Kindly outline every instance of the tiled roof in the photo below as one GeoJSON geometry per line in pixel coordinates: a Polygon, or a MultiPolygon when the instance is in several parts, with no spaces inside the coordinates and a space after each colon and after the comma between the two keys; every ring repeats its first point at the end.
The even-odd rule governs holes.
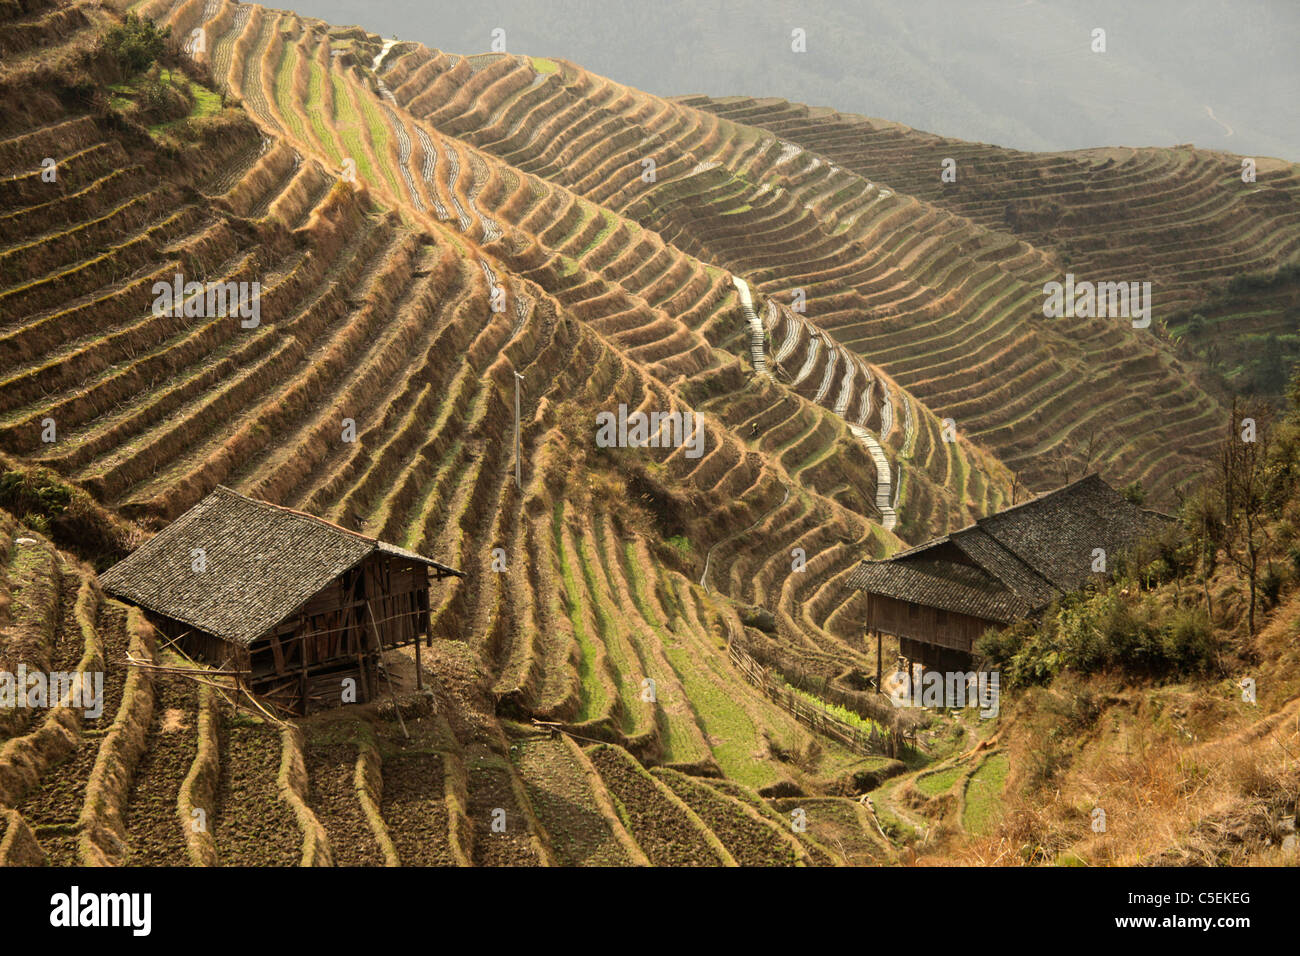
{"type": "Polygon", "coordinates": [[[1108,568],[1115,554],[1133,546],[1173,519],[1135,506],[1096,475],[1089,475],[1061,488],[977,521],[973,525],[904,551],[882,561],[864,561],[846,582],[852,588],[1004,622],[1042,608],[1063,593],[1080,589],[1098,577],[1093,570],[1095,548],[1105,550],[1108,568]],[[950,559],[954,546],[972,562],[969,566],[950,559]],[[947,589],[932,580],[937,575],[950,575],[952,587],[947,589]],[[978,571],[978,579],[966,572],[978,571]]]}
{"type": "Polygon", "coordinates": [[[432,567],[447,575],[462,573],[409,550],[384,543],[307,514],[243,496],[221,485],[214,491],[122,561],[100,576],[104,589],[110,594],[227,640],[247,644],[289,616],[329,582],[376,551],[432,567]],[[195,570],[196,553],[201,549],[203,570],[195,570]]]}
{"type": "Polygon", "coordinates": [[[953,534],[950,539],[969,559],[999,581],[1001,585],[1016,593],[1035,607],[1049,603],[1055,598],[1057,590],[1030,565],[980,527],[975,526],[953,534]]]}
{"type": "Polygon", "coordinates": [[[872,593],[994,621],[1007,622],[1028,613],[1030,609],[1024,601],[979,568],[954,562],[922,558],[911,562],[873,561],[861,563],[850,576],[847,586],[872,593]]]}

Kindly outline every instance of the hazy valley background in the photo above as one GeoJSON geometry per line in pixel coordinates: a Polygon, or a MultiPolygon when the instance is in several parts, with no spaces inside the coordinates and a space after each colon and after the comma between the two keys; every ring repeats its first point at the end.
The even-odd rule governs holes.
{"type": "Polygon", "coordinates": [[[472,4],[385,0],[359,7],[354,0],[293,0],[295,11],[339,24],[351,23],[457,54],[487,52],[493,27],[505,28],[509,52],[566,58],[605,76],[658,95],[689,94],[774,96],[892,120],[943,135],[1030,150],[1055,150],[1107,145],[1160,146],[1184,144],[1300,161],[1300,4],[1289,0],[1089,0],[1080,3],[1061,0],[895,0],[738,2],[569,0],[543,4],[521,0],[488,0],[472,4]],[[789,35],[794,27],[806,29],[808,53],[792,54],[789,35]],[[1091,30],[1106,29],[1107,52],[1091,52],[1091,30]]]}

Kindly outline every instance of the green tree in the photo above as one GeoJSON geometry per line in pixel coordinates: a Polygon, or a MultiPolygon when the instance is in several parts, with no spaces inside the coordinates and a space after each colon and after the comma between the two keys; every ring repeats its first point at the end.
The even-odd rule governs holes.
{"type": "Polygon", "coordinates": [[[170,27],[161,30],[150,20],[129,12],[122,25],[115,27],[108,32],[105,42],[108,49],[127,73],[133,75],[147,70],[165,53],[170,33],[170,27]]]}

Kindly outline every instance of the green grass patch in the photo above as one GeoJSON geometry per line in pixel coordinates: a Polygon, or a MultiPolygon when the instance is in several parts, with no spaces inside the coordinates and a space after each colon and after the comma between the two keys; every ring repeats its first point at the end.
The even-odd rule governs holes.
{"type": "Polygon", "coordinates": [[[960,765],[955,765],[946,769],[925,774],[916,778],[915,784],[918,790],[927,796],[933,797],[950,790],[963,773],[960,765]]]}
{"type": "MultiPolygon", "coordinates": [[[[685,729],[684,722],[693,721],[693,715],[687,700],[685,706],[671,714],[662,706],[657,708],[657,719],[664,763],[690,764],[698,761],[702,755],[695,736],[685,729]]],[[[638,566],[633,544],[629,541],[624,544],[624,567],[632,599],[641,616],[654,630],[662,646],[665,642],[665,631],[646,598],[645,583],[638,566]]]]}
{"type": "Polygon", "coordinates": [[[689,538],[683,535],[675,535],[667,539],[665,543],[676,551],[684,558],[689,558],[693,553],[693,546],[689,538]]]}
{"type": "Polygon", "coordinates": [[[336,74],[331,74],[331,81],[333,86],[335,118],[339,135],[349,158],[355,162],[358,174],[364,181],[373,182],[375,175],[360,135],[360,120],[352,104],[343,79],[336,74]]]}
{"type": "Polygon", "coordinates": [[[394,134],[384,116],[371,102],[367,97],[361,97],[357,100],[363,112],[374,151],[395,197],[403,197],[404,193],[399,185],[393,167],[396,161],[390,162],[388,146],[390,139],[394,134]]]}
{"type": "MultiPolygon", "coordinates": [[[[643,715],[645,707],[639,696],[639,683],[633,679],[634,669],[623,646],[620,631],[626,630],[600,598],[600,590],[596,570],[596,561],[586,540],[580,539],[577,544],[579,561],[587,590],[593,601],[593,610],[606,655],[606,660],[614,674],[615,687],[622,705],[619,729],[629,736],[635,736],[644,726],[644,716],[639,720],[637,715],[643,715]]],[[[597,541],[600,533],[597,529],[597,541]]]]}
{"type": "Polygon", "coordinates": [[[584,248],[576,257],[579,261],[600,244],[613,230],[617,224],[617,220],[602,209],[600,214],[604,220],[604,224],[602,228],[598,233],[584,248]]]}
{"type": "Polygon", "coordinates": [[[965,804],[962,821],[963,827],[970,833],[976,835],[988,835],[991,831],[1001,808],[1001,797],[1009,771],[1009,763],[1005,753],[996,753],[988,756],[967,781],[965,793],[965,804]]]}

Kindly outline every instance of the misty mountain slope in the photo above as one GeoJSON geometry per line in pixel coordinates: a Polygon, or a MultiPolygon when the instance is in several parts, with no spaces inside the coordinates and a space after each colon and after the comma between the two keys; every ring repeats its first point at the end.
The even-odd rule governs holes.
{"type": "Polygon", "coordinates": [[[989,228],[1012,233],[1051,254],[1055,265],[1085,278],[1151,281],[1155,315],[1161,318],[1203,302],[1211,288],[1243,273],[1267,271],[1300,261],[1300,165],[1255,156],[1254,182],[1243,182],[1242,155],[1181,147],[1172,149],[1112,147],[1060,153],[1028,153],[934,135],[893,123],[775,99],[693,97],[685,101],[720,115],[754,125],[805,147],[868,178],[877,178],[989,228]],[[944,160],[955,160],[955,181],[942,180],[944,160]]]}
{"type": "MultiPolygon", "coordinates": [[[[564,17],[524,0],[443,8],[391,0],[368,7],[363,19],[369,31],[467,53],[487,50],[500,29],[510,51],[568,59],[648,93],[771,96],[833,105],[847,112],[878,116],[959,138],[1030,150],[1081,149],[1100,145],[1169,146],[1180,143],[1300,161],[1300,112],[1294,51],[1300,36],[1300,13],[1293,4],[1269,0],[1130,3],[1125,0],[991,0],[973,5],[940,0],[781,0],[760,4],[699,4],[683,0],[612,8],[598,0],[574,0],[564,5],[564,17]],[[1106,52],[1093,52],[1093,30],[1106,30],[1106,52]],[[806,53],[791,49],[794,29],[804,30],[806,53]]],[[[297,10],[336,23],[356,22],[360,17],[349,0],[303,0],[297,10]]]]}

